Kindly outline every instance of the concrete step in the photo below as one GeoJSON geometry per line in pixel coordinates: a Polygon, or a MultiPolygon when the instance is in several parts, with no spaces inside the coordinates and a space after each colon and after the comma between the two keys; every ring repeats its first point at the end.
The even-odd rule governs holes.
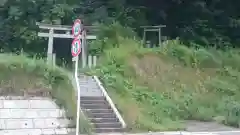
{"type": "Polygon", "coordinates": [[[95,90],[102,91],[99,89],[99,85],[98,87],[95,83],[95,85],[91,83],[84,84],[80,83],[79,82],[81,91],[86,90],[95,90]]]}
{"type": "Polygon", "coordinates": [[[93,131],[95,131],[97,133],[107,133],[111,132],[114,133],[115,131],[115,133],[119,132],[123,132],[125,130],[121,128],[94,128],[93,131]]]}
{"type": "Polygon", "coordinates": [[[108,105],[102,104],[98,105],[94,104],[81,104],[81,107],[84,109],[110,109],[112,108],[108,105]]]}
{"type": "Polygon", "coordinates": [[[89,120],[93,123],[111,123],[118,122],[120,121],[116,118],[89,118],[89,120]]]}
{"type": "Polygon", "coordinates": [[[79,78],[78,80],[81,82],[89,83],[90,81],[91,83],[95,82],[93,79],[89,78],[79,78]]]}
{"type": "Polygon", "coordinates": [[[81,107],[84,111],[86,115],[90,121],[93,125],[94,128],[93,132],[101,133],[110,132],[122,132],[122,126],[112,109],[108,102],[106,101],[104,97],[90,97],[84,96],[86,97],[81,97],[81,107]]]}
{"type": "Polygon", "coordinates": [[[81,104],[103,104],[108,105],[108,103],[104,100],[81,100],[81,104]]]}
{"type": "Polygon", "coordinates": [[[88,113],[113,113],[113,110],[111,109],[85,109],[85,112],[88,113]]]}
{"type": "Polygon", "coordinates": [[[93,76],[88,76],[83,74],[79,74],[78,77],[78,78],[85,79],[93,79],[93,76]]]}
{"type": "Polygon", "coordinates": [[[115,122],[113,123],[92,123],[93,127],[96,128],[122,128],[121,124],[119,122],[115,122]]]}
{"type": "Polygon", "coordinates": [[[90,118],[116,118],[115,114],[113,113],[89,113],[86,115],[90,118]]]}
{"type": "Polygon", "coordinates": [[[99,97],[93,96],[85,96],[81,97],[81,100],[82,102],[87,101],[105,101],[105,99],[106,98],[102,97],[97,96],[99,97]]]}

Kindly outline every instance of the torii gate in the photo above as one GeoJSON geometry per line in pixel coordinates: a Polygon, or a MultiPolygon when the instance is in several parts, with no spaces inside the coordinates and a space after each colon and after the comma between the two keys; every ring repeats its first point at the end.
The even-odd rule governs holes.
{"type": "Polygon", "coordinates": [[[161,29],[167,26],[165,25],[162,25],[158,26],[142,26],[140,27],[144,29],[143,32],[143,44],[145,44],[146,40],[146,33],[149,32],[158,32],[158,36],[159,46],[163,45],[162,44],[162,38],[161,29]]]}
{"type": "MultiPolygon", "coordinates": [[[[73,35],[71,34],[72,28],[72,26],[64,25],[57,25],[45,24],[37,22],[36,24],[39,28],[44,30],[48,30],[48,32],[38,32],[38,36],[41,37],[48,37],[48,45],[47,56],[47,60],[48,64],[52,64],[52,62],[55,62],[56,57],[54,53],[53,55],[53,39],[56,38],[73,38],[73,35]]],[[[96,38],[96,36],[94,35],[88,35],[86,34],[86,30],[95,29],[97,28],[93,26],[83,26],[82,39],[82,53],[81,51],[82,57],[82,68],[86,67],[87,63],[87,41],[85,40],[95,40],[96,38]]],[[[70,47],[70,44],[69,45],[70,47]]]]}

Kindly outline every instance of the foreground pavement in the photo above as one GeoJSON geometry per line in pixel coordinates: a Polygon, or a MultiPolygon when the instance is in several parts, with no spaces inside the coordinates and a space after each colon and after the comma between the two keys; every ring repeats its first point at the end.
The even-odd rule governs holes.
{"type": "Polygon", "coordinates": [[[107,134],[101,133],[103,134],[96,134],[99,135],[240,135],[240,130],[238,131],[223,131],[207,132],[188,132],[184,131],[168,132],[157,132],[141,133],[137,133],[133,134],[129,133],[111,133],[107,134]]]}

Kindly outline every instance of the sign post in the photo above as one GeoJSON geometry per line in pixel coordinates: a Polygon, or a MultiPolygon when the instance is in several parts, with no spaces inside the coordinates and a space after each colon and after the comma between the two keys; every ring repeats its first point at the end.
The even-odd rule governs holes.
{"type": "Polygon", "coordinates": [[[78,95],[77,98],[77,111],[76,128],[76,135],[79,135],[79,129],[80,121],[79,123],[80,117],[80,87],[78,77],[78,64],[79,56],[78,56],[81,52],[81,42],[80,38],[81,32],[81,22],[78,18],[77,21],[76,19],[72,28],[72,33],[74,37],[74,39],[72,43],[71,54],[72,52],[73,61],[75,61],[75,75],[74,73],[75,77],[76,83],[78,95]]]}

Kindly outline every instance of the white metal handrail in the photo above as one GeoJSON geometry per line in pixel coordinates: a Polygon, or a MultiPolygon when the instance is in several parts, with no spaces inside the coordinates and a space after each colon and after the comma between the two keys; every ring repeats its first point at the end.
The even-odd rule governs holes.
{"type": "MultiPolygon", "coordinates": [[[[77,90],[76,86],[76,82],[74,82],[71,72],[70,74],[69,72],[68,76],[72,83],[72,87],[73,86],[75,91],[74,91],[76,95],[76,90],[77,90]]],[[[82,106],[78,106],[80,107],[79,111],[80,111],[82,115],[84,120],[88,122],[90,121],[87,119],[87,117],[81,107],[82,106]]],[[[75,127],[78,128],[80,127],[75,127]]],[[[78,120],[77,118],[76,120],[78,120]]]]}
{"type": "Polygon", "coordinates": [[[117,109],[113,102],[106,91],[101,82],[98,78],[97,76],[93,76],[98,85],[103,93],[103,94],[113,110],[117,117],[121,123],[123,128],[126,128],[126,124],[121,115],[117,109]]]}

